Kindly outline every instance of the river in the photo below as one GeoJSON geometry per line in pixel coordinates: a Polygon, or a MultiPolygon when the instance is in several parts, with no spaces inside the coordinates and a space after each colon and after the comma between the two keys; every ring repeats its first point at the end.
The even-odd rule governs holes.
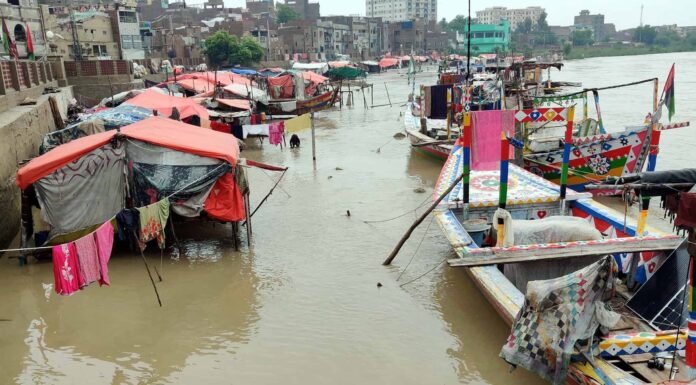
{"type": "MultiPolygon", "coordinates": [[[[253,219],[253,245],[233,252],[229,229],[220,225],[176,228],[183,245],[180,254],[169,248],[162,259],[153,246],[146,253],[151,265],[157,265],[163,280],[157,284],[164,306],[159,308],[141,258],[126,250],[117,251],[109,264],[112,287],[92,286],[70,297],[58,297],[52,290],[52,265],[46,261],[18,267],[16,259],[0,258],[0,353],[0,382],[26,384],[186,384],[190,383],[291,384],[526,384],[543,383],[536,376],[519,369],[512,374],[497,355],[509,331],[462,270],[449,268],[440,262],[454,255],[437,225],[429,218],[416,230],[391,268],[380,265],[428,198],[442,163],[411,151],[407,141],[392,138],[402,127],[400,112],[409,91],[405,75],[393,72],[370,77],[375,86],[375,104],[386,103],[385,83],[393,105],[364,110],[361,95],[356,93],[355,106],[317,114],[317,161],[312,163],[310,132],[301,133],[302,149],[290,150],[252,143],[242,154],[248,158],[290,167],[282,182],[253,219]]],[[[571,60],[554,78],[581,81],[585,87],[609,85],[658,76],[663,82],[673,61],[677,61],[675,121],[696,120],[696,71],[688,65],[696,60],[696,53],[571,60]]],[[[652,104],[651,84],[601,93],[602,113],[607,128],[640,123],[652,104]]],[[[658,169],[687,166],[689,149],[696,144],[692,127],[664,133],[658,169]]],[[[272,186],[279,173],[250,169],[253,207],[272,186]]],[[[434,72],[419,73],[422,82],[434,83],[434,72]]]]}

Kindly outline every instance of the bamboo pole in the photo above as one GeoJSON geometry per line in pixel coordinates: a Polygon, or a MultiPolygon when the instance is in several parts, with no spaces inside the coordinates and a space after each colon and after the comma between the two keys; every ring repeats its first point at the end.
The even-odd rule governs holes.
{"type": "MultiPolygon", "coordinates": [[[[138,244],[136,246],[140,252],[141,257],[144,263],[150,280],[156,295],[159,306],[162,307],[162,303],[155,282],[153,278],[147,262],[144,255],[143,251],[138,244]]],[[[138,239],[137,235],[133,229],[132,232],[134,239],[138,239]]]]}
{"type": "Polygon", "coordinates": [[[447,134],[447,139],[451,139],[451,121],[452,99],[452,89],[448,87],[446,97],[446,108],[447,114],[446,118],[447,134]]]}
{"type": "MultiPolygon", "coordinates": [[[[500,176],[499,199],[499,209],[506,209],[507,195],[509,171],[509,143],[505,132],[501,132],[501,141],[500,164],[500,176]]],[[[497,221],[497,246],[502,247],[504,243],[505,225],[503,218],[499,217],[497,221]]]]}
{"type": "Polygon", "coordinates": [[[595,103],[596,110],[597,114],[598,125],[599,129],[599,133],[603,134],[606,133],[603,123],[599,101],[599,95],[597,90],[593,89],[592,91],[595,103]]]}
{"type": "MultiPolygon", "coordinates": [[[[658,129],[658,122],[653,119],[652,130],[652,134],[647,167],[647,171],[650,172],[655,171],[656,165],[657,156],[659,151],[660,135],[662,133],[658,129]]],[[[654,82],[653,97],[653,115],[657,113],[658,107],[658,103],[659,83],[657,78],[654,82]]]]}
{"type": "Polygon", "coordinates": [[[560,190],[561,214],[563,215],[565,208],[569,167],[569,160],[571,149],[574,114],[574,107],[569,107],[567,110],[566,125],[565,140],[560,180],[560,190]]]}
{"type": "Polygon", "coordinates": [[[391,106],[392,108],[392,103],[390,99],[390,97],[386,83],[386,81],[384,84],[388,100],[390,108],[391,106]]]}
{"type": "Polygon", "coordinates": [[[312,155],[313,161],[316,161],[316,157],[315,138],[315,126],[314,117],[314,113],[312,110],[311,115],[311,128],[312,148],[312,155]]]}
{"type": "Polygon", "coordinates": [[[391,264],[404,244],[408,239],[412,233],[418,226],[456,186],[462,179],[464,175],[461,175],[452,183],[446,191],[441,194],[438,198],[410,227],[397,244],[388,257],[382,264],[386,266],[391,264]]]}
{"type": "Polygon", "coordinates": [[[462,133],[463,143],[462,175],[463,181],[463,214],[466,219],[466,210],[467,212],[470,198],[470,174],[471,172],[470,165],[471,127],[471,112],[466,112],[464,116],[462,133]]]}

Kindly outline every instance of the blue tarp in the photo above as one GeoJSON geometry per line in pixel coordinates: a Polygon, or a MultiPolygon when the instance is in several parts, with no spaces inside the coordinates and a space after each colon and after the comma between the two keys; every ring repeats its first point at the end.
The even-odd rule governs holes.
{"type": "Polygon", "coordinates": [[[230,70],[233,73],[241,75],[253,75],[257,74],[257,71],[250,69],[238,68],[234,68],[230,70]]]}
{"type": "Polygon", "coordinates": [[[86,121],[94,119],[101,119],[104,123],[105,129],[108,130],[126,126],[137,122],[153,115],[152,111],[146,108],[125,104],[121,104],[120,106],[113,108],[100,111],[89,116],[88,118],[84,119],[86,121]]]}

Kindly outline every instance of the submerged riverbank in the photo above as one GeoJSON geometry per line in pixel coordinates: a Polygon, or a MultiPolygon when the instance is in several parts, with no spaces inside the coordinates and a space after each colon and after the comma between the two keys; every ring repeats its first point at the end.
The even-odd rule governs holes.
{"type": "Polygon", "coordinates": [[[646,55],[668,53],[693,52],[696,51],[696,49],[690,46],[664,47],[657,46],[643,47],[631,47],[620,45],[619,46],[601,47],[573,47],[570,53],[564,56],[566,60],[589,59],[587,58],[606,57],[627,56],[646,55]]]}

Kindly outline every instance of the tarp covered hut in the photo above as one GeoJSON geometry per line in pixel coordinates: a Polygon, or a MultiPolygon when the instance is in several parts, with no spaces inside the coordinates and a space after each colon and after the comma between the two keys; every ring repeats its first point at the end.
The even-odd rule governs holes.
{"type": "Polygon", "coordinates": [[[142,107],[152,110],[156,110],[161,116],[171,116],[175,106],[178,111],[181,119],[185,119],[195,115],[199,116],[202,119],[208,119],[209,117],[207,110],[192,99],[171,96],[148,90],[125,102],[124,104],[142,107]]]}
{"type": "MultiPolygon", "coordinates": [[[[245,211],[243,194],[246,189],[246,180],[238,168],[239,146],[234,136],[204,129],[166,118],[154,116],[125,127],[119,131],[112,130],[80,138],[59,146],[29,162],[18,170],[15,183],[23,190],[23,197],[35,196],[41,211],[41,218],[50,227],[49,238],[75,238],[82,232],[110,220],[126,206],[141,207],[169,198],[172,212],[184,217],[198,217],[204,212],[208,217],[225,222],[236,222],[245,219],[245,211]]],[[[33,228],[24,228],[25,234],[32,234],[33,228]]],[[[23,198],[23,216],[26,209],[23,198]]]]}

